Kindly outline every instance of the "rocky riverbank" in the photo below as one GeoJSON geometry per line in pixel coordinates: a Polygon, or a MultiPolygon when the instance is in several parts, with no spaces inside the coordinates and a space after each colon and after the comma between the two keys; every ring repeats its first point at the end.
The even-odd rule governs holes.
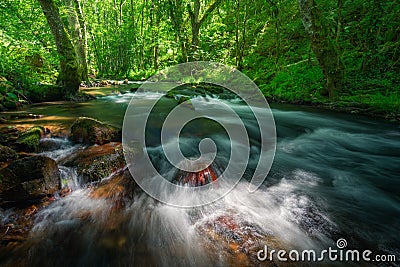
{"type": "Polygon", "coordinates": [[[70,167],[77,170],[80,187],[93,187],[92,197],[110,199],[121,204],[135,186],[134,181],[127,171],[123,171],[126,165],[122,151],[121,138],[121,130],[117,128],[100,122],[90,118],[78,118],[71,126],[67,139],[59,139],[59,132],[54,134],[46,127],[36,126],[26,129],[19,127],[4,125],[0,128],[0,222],[0,260],[6,258],[9,252],[22,247],[25,242],[34,223],[36,214],[54,202],[70,194],[74,189],[62,183],[62,166],[70,167]],[[68,142],[79,147],[71,153],[54,158],[48,156],[53,152],[60,151],[62,142],[68,142]],[[100,182],[108,176],[107,182],[100,182]]]}

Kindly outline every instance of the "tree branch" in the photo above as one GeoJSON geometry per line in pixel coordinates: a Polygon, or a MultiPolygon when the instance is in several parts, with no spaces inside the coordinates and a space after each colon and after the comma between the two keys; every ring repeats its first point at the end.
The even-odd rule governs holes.
{"type": "Polygon", "coordinates": [[[216,0],[205,12],[202,17],[199,21],[200,26],[214,10],[216,8],[217,8],[222,1],[223,0],[216,0]]]}

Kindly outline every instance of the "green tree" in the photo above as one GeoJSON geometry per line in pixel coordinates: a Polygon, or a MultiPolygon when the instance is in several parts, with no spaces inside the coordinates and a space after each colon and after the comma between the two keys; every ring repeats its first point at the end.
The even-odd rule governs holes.
{"type": "Polygon", "coordinates": [[[203,24],[206,20],[212,13],[220,4],[223,0],[216,0],[205,10],[203,14],[200,14],[201,8],[201,4],[200,0],[194,0],[194,4],[193,5],[187,4],[187,9],[188,9],[191,26],[191,42],[190,47],[191,49],[190,60],[194,60],[199,59],[196,55],[196,53],[199,48],[199,41],[200,29],[203,24]]]}
{"type": "Polygon", "coordinates": [[[64,0],[65,4],[67,8],[67,15],[68,27],[69,33],[72,38],[72,42],[75,50],[76,56],[77,61],[79,66],[80,79],[83,81],[88,81],[88,69],[86,52],[87,48],[86,27],[84,17],[82,12],[81,5],[79,0],[64,0]]]}
{"type": "Polygon", "coordinates": [[[337,48],[333,42],[329,37],[328,31],[322,20],[321,14],[314,0],[298,0],[299,8],[303,24],[311,42],[311,47],[320,65],[324,75],[326,83],[326,88],[328,91],[330,98],[335,99],[342,88],[344,76],[344,66],[338,52],[337,48]]]}
{"type": "Polygon", "coordinates": [[[58,79],[58,84],[64,87],[68,94],[75,94],[79,89],[80,81],[81,83],[78,63],[76,57],[75,52],[70,36],[65,28],[60,16],[59,11],[53,0],[38,0],[41,6],[55,40],[57,46],[57,50],[59,55],[60,65],[60,73],[58,79]]]}

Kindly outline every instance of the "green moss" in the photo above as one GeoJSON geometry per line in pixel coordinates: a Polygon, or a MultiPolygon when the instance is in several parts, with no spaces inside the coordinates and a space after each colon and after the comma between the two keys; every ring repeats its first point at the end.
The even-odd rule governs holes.
{"type": "Polygon", "coordinates": [[[18,149],[19,150],[27,152],[37,152],[39,147],[40,137],[44,134],[44,130],[43,128],[38,126],[34,126],[26,131],[22,133],[21,133],[16,142],[16,145],[18,149]]]}
{"type": "Polygon", "coordinates": [[[64,98],[65,92],[63,88],[59,86],[51,85],[47,85],[41,84],[39,85],[30,85],[30,87],[28,91],[26,96],[33,102],[58,101],[57,100],[65,99],[64,98]]]}
{"type": "Polygon", "coordinates": [[[83,183],[100,181],[102,179],[109,176],[113,172],[122,167],[126,164],[123,152],[123,150],[116,148],[112,154],[104,155],[93,158],[92,162],[89,166],[85,164],[78,166],[78,173],[83,179],[83,183]]]}
{"type": "Polygon", "coordinates": [[[107,143],[111,141],[120,141],[121,137],[121,131],[117,128],[100,122],[94,119],[83,117],[76,120],[71,127],[71,137],[73,141],[82,143],[95,144],[103,144],[107,143]]]}

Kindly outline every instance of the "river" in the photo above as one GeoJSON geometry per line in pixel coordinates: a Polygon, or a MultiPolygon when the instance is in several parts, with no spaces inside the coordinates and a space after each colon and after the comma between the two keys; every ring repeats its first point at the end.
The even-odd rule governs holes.
{"type": "MultiPolygon", "coordinates": [[[[212,266],[236,265],[230,261],[228,253],[202,236],[202,229],[206,232],[209,224],[222,216],[227,216],[246,228],[251,236],[268,236],[286,248],[321,250],[336,246],[336,241],[341,238],[347,239],[347,249],[370,250],[375,254],[391,254],[400,259],[400,125],[379,119],[288,105],[271,105],[277,131],[277,148],[275,158],[269,175],[259,190],[252,194],[248,193],[248,176],[258,161],[258,157],[251,158],[245,176],[232,192],[217,202],[198,208],[184,209],[158,203],[144,193],[136,198],[125,210],[122,227],[115,230],[112,237],[104,236],[102,228],[108,219],[104,211],[109,208],[105,202],[88,198],[87,189],[78,187],[70,196],[56,201],[37,215],[32,236],[40,235],[41,239],[30,251],[35,263],[48,265],[117,266],[135,265],[140,266],[212,266]],[[76,214],[84,210],[90,210],[94,215],[91,224],[87,226],[76,220],[76,214]],[[102,244],[113,238],[121,240],[109,246],[102,244]]],[[[67,127],[76,117],[87,116],[118,126],[122,125],[124,113],[133,94],[127,93],[102,97],[86,103],[50,103],[34,105],[21,112],[46,115],[40,118],[15,120],[19,123],[36,124],[42,125],[51,124],[67,127]]],[[[217,158],[222,166],[230,150],[225,141],[225,132],[209,122],[200,121],[200,126],[187,127],[180,145],[184,154],[195,156],[194,146],[204,136],[210,136],[217,144],[221,153],[217,158]]],[[[150,124],[148,148],[152,154],[153,163],[160,172],[168,172],[171,167],[163,157],[161,148],[157,142],[158,126],[150,124]]],[[[247,126],[251,126],[252,117],[238,100],[224,100],[247,119],[247,126]]],[[[259,132],[250,130],[250,140],[256,151],[259,132]]],[[[69,153],[73,144],[67,144],[64,150],[48,155],[55,158],[64,153],[69,153]]],[[[136,94],[137,98],[149,99],[159,97],[155,94],[136,94]]],[[[256,246],[262,249],[264,239],[260,237],[256,246]]],[[[171,105],[171,100],[165,100],[166,106],[171,105]]],[[[76,179],[70,171],[70,180],[76,179]]]]}

